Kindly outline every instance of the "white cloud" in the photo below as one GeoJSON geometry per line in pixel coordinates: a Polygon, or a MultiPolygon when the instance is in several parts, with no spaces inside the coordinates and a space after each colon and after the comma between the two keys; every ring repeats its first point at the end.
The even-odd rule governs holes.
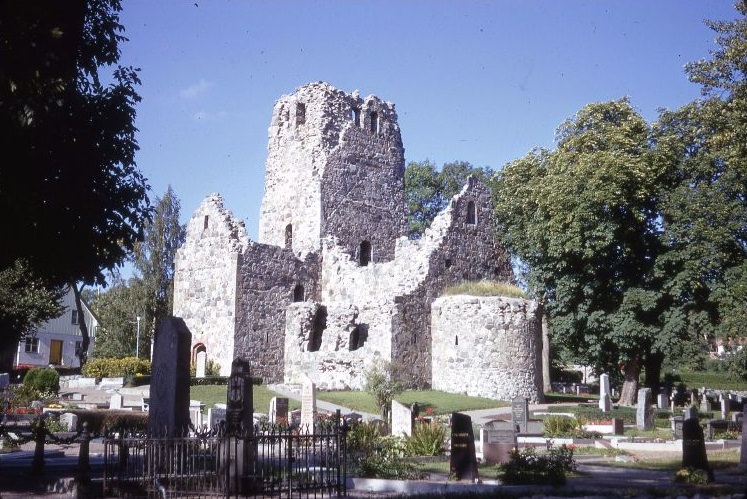
{"type": "Polygon", "coordinates": [[[199,79],[201,80],[197,83],[192,85],[184,89],[179,92],[180,97],[187,99],[194,99],[200,95],[208,91],[214,84],[203,79],[199,79]]]}

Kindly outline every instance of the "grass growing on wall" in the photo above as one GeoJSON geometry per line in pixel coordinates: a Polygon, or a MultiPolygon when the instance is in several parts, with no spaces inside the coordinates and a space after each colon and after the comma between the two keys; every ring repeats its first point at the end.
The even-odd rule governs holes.
{"type": "Polygon", "coordinates": [[[512,284],[496,281],[483,280],[479,281],[465,281],[456,285],[448,287],[444,292],[444,295],[457,295],[488,296],[501,296],[526,299],[526,293],[518,287],[512,284]]]}

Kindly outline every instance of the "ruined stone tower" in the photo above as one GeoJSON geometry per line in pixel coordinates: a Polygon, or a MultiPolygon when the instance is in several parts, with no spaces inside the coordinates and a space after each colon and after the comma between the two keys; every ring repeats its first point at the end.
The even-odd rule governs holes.
{"type": "Polygon", "coordinates": [[[266,164],[265,188],[260,217],[259,242],[287,248],[300,258],[305,258],[307,254],[320,251],[322,237],[331,236],[353,256],[374,261],[388,261],[394,257],[394,242],[406,231],[403,177],[404,169],[404,153],[394,105],[373,96],[362,99],[357,93],[347,94],[321,81],[301,87],[294,94],[283,96],[275,105],[269,132],[268,156],[266,164]]]}
{"type": "Polygon", "coordinates": [[[236,355],[251,359],[254,372],[268,381],[295,382],[304,374],[323,388],[361,388],[365,370],[377,359],[399,362],[410,385],[430,386],[432,364],[431,305],[447,286],[466,280],[491,279],[513,281],[509,258],[497,241],[489,190],[473,177],[418,241],[406,238],[404,190],[404,151],[394,105],[373,96],[362,98],[320,82],[306,85],[277,101],[270,124],[264,195],[261,208],[259,242],[249,241],[242,224],[224,209],[219,195],[206,197],[188,224],[187,237],[176,258],[174,314],[183,318],[193,334],[193,353],[203,349],[227,371],[236,355]]]}

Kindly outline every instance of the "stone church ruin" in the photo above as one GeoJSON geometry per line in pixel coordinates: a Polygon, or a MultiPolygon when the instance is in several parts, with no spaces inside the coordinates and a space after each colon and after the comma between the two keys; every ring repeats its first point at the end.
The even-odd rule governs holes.
{"type": "MultiPolygon", "coordinates": [[[[258,241],[249,240],[243,223],[232,216],[217,193],[205,198],[188,222],[186,241],[178,251],[175,266],[174,315],[182,318],[192,333],[192,356],[202,351],[221,365],[222,374],[228,374],[233,357],[245,357],[253,361],[253,372],[268,382],[298,383],[304,374],[322,389],[362,388],[365,372],[376,359],[396,362],[410,386],[432,386],[434,353],[454,350],[453,339],[445,339],[460,320],[443,316],[436,327],[447,327],[447,333],[434,335],[431,321],[432,305],[446,287],[467,280],[514,280],[509,258],[495,238],[496,229],[489,190],[473,176],[418,240],[407,239],[404,185],[404,150],[394,104],[372,96],[362,98],[357,92],[345,93],[321,81],[301,87],[276,101],[270,126],[264,194],[261,206],[258,241]]],[[[526,396],[534,400],[541,396],[540,378],[527,375],[527,365],[538,366],[540,338],[536,318],[524,308],[485,300],[471,311],[482,316],[495,338],[488,345],[478,346],[472,354],[503,356],[501,379],[507,381],[496,397],[526,396]],[[519,348],[524,361],[513,376],[511,357],[519,348]],[[518,330],[527,339],[510,348],[502,342],[514,342],[518,330]],[[506,315],[521,308],[514,318],[506,315]]],[[[460,340],[469,345],[470,330],[463,329],[460,340]]]]}

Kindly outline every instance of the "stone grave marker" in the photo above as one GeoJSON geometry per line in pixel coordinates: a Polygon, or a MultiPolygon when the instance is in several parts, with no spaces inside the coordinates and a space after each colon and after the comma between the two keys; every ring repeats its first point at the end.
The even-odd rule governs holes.
{"type": "Polygon", "coordinates": [[[116,393],[111,396],[109,404],[109,409],[122,409],[123,405],[123,398],[121,394],[117,393],[116,393]]]}
{"type": "Polygon", "coordinates": [[[693,406],[697,405],[698,401],[698,390],[696,389],[692,389],[690,393],[690,405],[693,406]]]}
{"type": "Polygon", "coordinates": [[[305,375],[302,383],[301,406],[301,432],[307,432],[310,434],[314,434],[314,423],[317,412],[316,401],[316,388],[314,383],[305,375]]]}
{"type": "Polygon", "coordinates": [[[66,431],[77,431],[77,424],[78,416],[73,413],[66,412],[66,413],[61,414],[59,420],[62,426],[66,428],[66,431]]]}
{"type": "Polygon", "coordinates": [[[649,430],[653,428],[653,412],[651,408],[651,401],[652,397],[650,388],[643,388],[638,390],[638,397],[636,415],[636,428],[643,430],[649,430]]]}
{"type": "Polygon", "coordinates": [[[217,405],[208,409],[208,422],[210,429],[226,425],[227,413],[227,409],[224,407],[217,407],[217,405]]]}
{"type": "Polygon", "coordinates": [[[450,464],[450,473],[457,480],[467,479],[473,481],[478,478],[478,473],[475,446],[471,417],[465,414],[454,412],[451,418],[451,441],[450,464]]]}
{"type": "Polygon", "coordinates": [[[10,382],[9,373],[0,373],[0,390],[2,390],[8,387],[10,382]]]}
{"type": "Polygon", "coordinates": [[[284,397],[274,397],[270,400],[269,415],[269,419],[272,424],[288,424],[288,419],[289,399],[284,397]]]}
{"type": "Polygon", "coordinates": [[[391,416],[391,434],[399,437],[408,436],[412,436],[414,418],[410,408],[392,399],[391,416]]]}
{"type": "Polygon", "coordinates": [[[488,427],[480,429],[480,433],[482,448],[483,459],[486,464],[493,464],[504,463],[509,461],[511,452],[517,445],[516,434],[512,428],[497,428],[488,427]]]}
{"type": "Polygon", "coordinates": [[[153,350],[152,371],[150,393],[150,404],[148,414],[148,427],[150,435],[165,437],[170,437],[183,434],[189,426],[190,418],[189,410],[190,366],[190,355],[191,333],[182,319],[174,317],[167,317],[162,320],[156,332],[153,350]]]}
{"type": "Polygon", "coordinates": [[[511,408],[512,422],[517,433],[526,433],[528,424],[529,410],[528,398],[522,397],[517,397],[512,399],[511,408]]]}
{"type": "Polygon", "coordinates": [[[682,429],[683,435],[683,439],[682,450],[683,454],[682,461],[682,468],[689,468],[689,467],[706,471],[708,475],[708,481],[712,482],[714,479],[713,471],[709,465],[706,451],[704,433],[697,418],[693,418],[684,420],[682,429]]]}
{"type": "Polygon", "coordinates": [[[697,419],[698,417],[698,413],[694,406],[688,406],[690,407],[686,407],[683,411],[683,419],[686,420],[693,419],[697,419]]]}
{"type": "Polygon", "coordinates": [[[72,394],[71,399],[74,401],[83,401],[84,399],[84,395],[81,393],[76,392],[72,394]]]}
{"type": "Polygon", "coordinates": [[[230,493],[245,494],[255,487],[257,478],[253,472],[256,462],[256,453],[255,448],[251,443],[254,429],[253,404],[253,384],[259,380],[251,376],[250,362],[242,358],[235,358],[232,363],[227,392],[226,430],[230,438],[236,438],[231,446],[233,455],[229,456],[229,461],[234,461],[229,466],[230,493]]]}
{"type": "Polygon", "coordinates": [[[659,393],[657,397],[657,405],[658,409],[660,409],[664,410],[668,409],[668,405],[669,399],[666,393],[659,393]]]}
{"type": "Polygon", "coordinates": [[[720,403],[721,417],[722,419],[727,420],[729,415],[730,406],[729,402],[730,402],[728,398],[724,397],[722,393],[720,403]]]}
{"type": "Polygon", "coordinates": [[[610,394],[609,375],[605,373],[600,375],[600,385],[599,408],[604,412],[609,412],[611,409],[611,399],[610,394]]]}
{"type": "Polygon", "coordinates": [[[207,355],[204,350],[200,351],[196,354],[196,378],[204,378],[206,374],[206,369],[207,355]]]}

